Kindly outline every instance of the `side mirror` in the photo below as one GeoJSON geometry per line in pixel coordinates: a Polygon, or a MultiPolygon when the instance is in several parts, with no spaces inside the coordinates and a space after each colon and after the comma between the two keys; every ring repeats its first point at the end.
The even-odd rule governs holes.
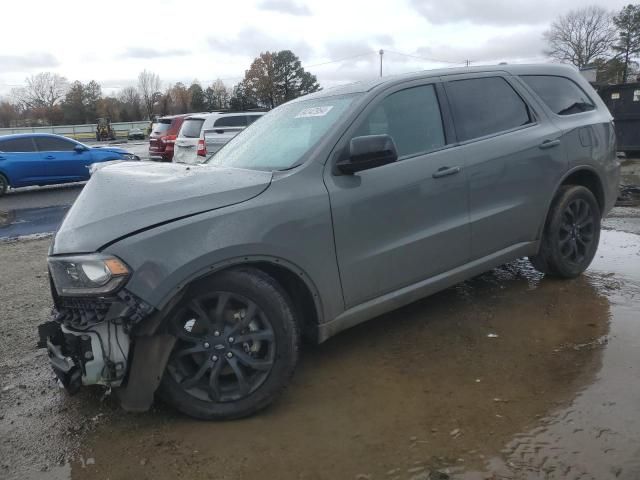
{"type": "Polygon", "coordinates": [[[392,137],[386,134],[355,137],[351,139],[349,149],[349,158],[344,160],[339,161],[336,165],[339,171],[345,174],[350,174],[396,162],[398,158],[396,147],[392,137]]]}
{"type": "Polygon", "coordinates": [[[85,146],[78,144],[74,146],[74,151],[77,153],[81,153],[87,150],[87,149],[85,146]]]}

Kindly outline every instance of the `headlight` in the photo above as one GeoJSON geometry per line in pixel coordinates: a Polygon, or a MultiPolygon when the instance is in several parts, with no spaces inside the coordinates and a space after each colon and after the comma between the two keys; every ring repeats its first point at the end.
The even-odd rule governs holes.
{"type": "Polygon", "coordinates": [[[64,296],[80,296],[109,294],[115,291],[125,283],[131,271],[122,261],[115,257],[102,254],[94,254],[86,255],[59,257],[49,257],[48,262],[54,285],[59,295],[64,296]]]}

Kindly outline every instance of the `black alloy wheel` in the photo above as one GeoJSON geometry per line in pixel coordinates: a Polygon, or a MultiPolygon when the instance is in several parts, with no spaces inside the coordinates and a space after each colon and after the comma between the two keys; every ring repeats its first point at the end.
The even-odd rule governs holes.
{"type": "Polygon", "coordinates": [[[562,257],[571,262],[577,264],[581,264],[590,250],[594,239],[594,221],[591,209],[588,202],[581,198],[577,198],[568,203],[563,213],[563,217],[559,233],[559,239],[560,253],[562,257]]]}
{"type": "Polygon", "coordinates": [[[201,419],[214,420],[234,419],[250,415],[266,407],[284,390],[293,374],[297,362],[300,337],[299,330],[290,299],[276,280],[260,270],[246,267],[241,269],[224,271],[189,288],[168,323],[168,331],[177,339],[168,361],[158,393],[166,401],[185,414],[201,419]]]}
{"type": "Polygon", "coordinates": [[[254,302],[240,295],[229,292],[215,292],[194,297],[186,306],[182,314],[176,317],[174,333],[178,340],[169,361],[168,371],[185,391],[199,399],[220,402],[235,401],[246,397],[257,389],[268,376],[273,366],[275,355],[275,339],[272,326],[265,314],[254,302]]]}

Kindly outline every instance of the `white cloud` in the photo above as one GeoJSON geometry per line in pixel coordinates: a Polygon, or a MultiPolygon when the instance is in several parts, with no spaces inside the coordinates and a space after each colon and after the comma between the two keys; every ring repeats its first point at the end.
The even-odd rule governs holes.
{"type": "MultiPolygon", "coordinates": [[[[378,75],[378,49],[385,48],[384,73],[399,73],[446,65],[433,60],[405,57],[394,52],[461,63],[466,59],[482,62],[502,60],[513,61],[534,56],[545,48],[539,34],[552,19],[570,8],[580,6],[580,0],[460,0],[401,0],[373,3],[369,0],[236,0],[232,2],[157,0],[153,3],[111,0],[107,9],[100,3],[77,0],[31,0],[3,4],[2,36],[12,41],[0,42],[0,95],[5,94],[14,86],[23,84],[26,77],[40,71],[54,71],[72,80],[88,81],[94,79],[101,82],[105,91],[112,92],[123,86],[135,84],[138,73],[144,69],[158,73],[165,84],[178,81],[189,83],[197,77],[204,86],[219,77],[232,84],[240,80],[253,59],[264,50],[292,49],[310,69],[324,86],[378,75]],[[370,50],[372,54],[336,63],[326,63],[370,50]]],[[[618,9],[629,0],[592,0],[605,8],[618,9]]]]}

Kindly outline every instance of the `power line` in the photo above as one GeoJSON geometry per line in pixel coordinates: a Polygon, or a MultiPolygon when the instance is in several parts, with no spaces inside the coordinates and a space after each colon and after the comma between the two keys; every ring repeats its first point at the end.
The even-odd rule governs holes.
{"type": "Polygon", "coordinates": [[[385,52],[387,52],[407,57],[424,60],[432,62],[442,63],[455,64],[459,64],[462,62],[456,61],[444,60],[440,59],[425,57],[411,54],[407,54],[400,52],[389,50],[385,50],[385,52]]]}
{"type": "Polygon", "coordinates": [[[325,62],[316,64],[308,65],[303,65],[304,69],[335,63],[337,63],[352,59],[362,57],[369,55],[376,54],[377,56],[377,52],[371,51],[372,52],[368,52],[343,58],[325,62]]]}

